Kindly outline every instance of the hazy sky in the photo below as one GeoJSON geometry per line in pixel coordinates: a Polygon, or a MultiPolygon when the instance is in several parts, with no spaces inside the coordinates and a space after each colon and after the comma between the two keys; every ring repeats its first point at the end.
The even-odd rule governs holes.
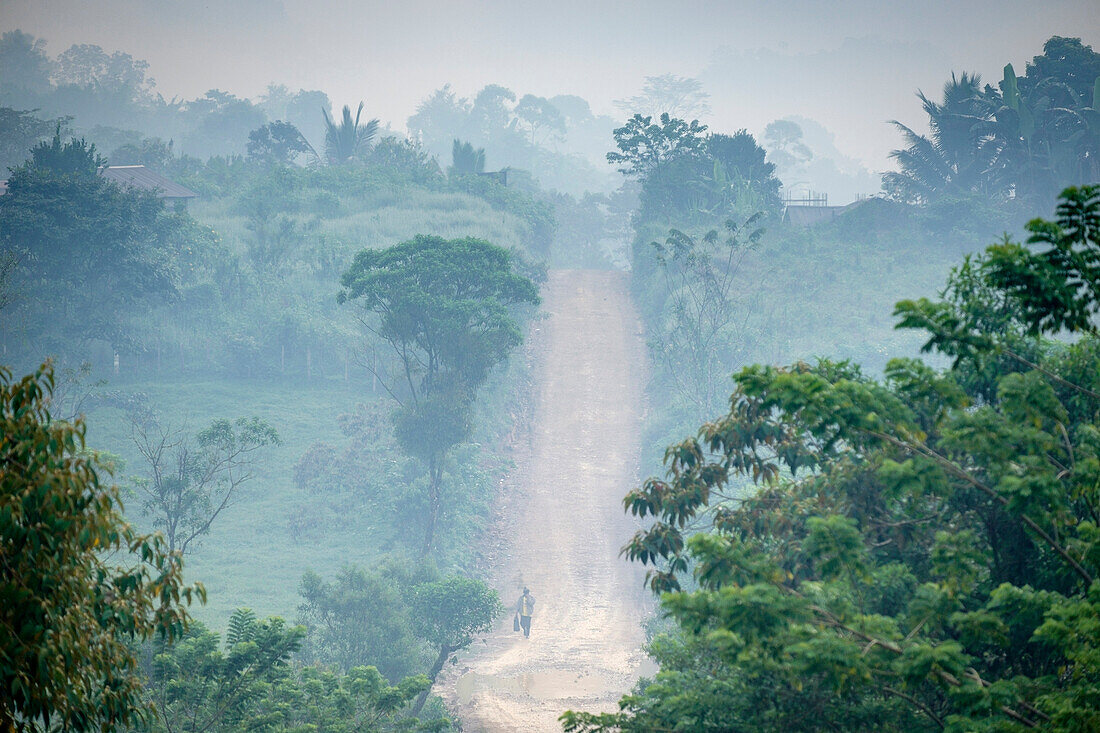
{"type": "Polygon", "coordinates": [[[835,133],[838,147],[878,171],[888,166],[886,154],[900,142],[885,120],[921,123],[917,87],[935,95],[952,71],[976,71],[995,82],[1006,62],[1014,62],[1018,74],[1051,34],[1074,36],[1100,47],[1100,0],[928,0],[900,3],[889,0],[784,0],[603,2],[599,0],[369,1],[305,0],[0,0],[0,31],[17,28],[46,39],[52,56],[74,43],[92,43],[148,60],[159,91],[166,96],[195,97],[214,87],[254,98],[271,82],[326,91],[337,106],[364,100],[370,113],[400,129],[421,98],[448,81],[461,94],[470,95],[486,83],[500,83],[521,94],[580,94],[599,112],[615,113],[612,101],[637,93],[645,76],[670,72],[702,79],[712,96],[713,114],[706,120],[715,130],[730,131],[743,127],[758,133],[772,119],[795,113],[818,120],[835,133]]]}

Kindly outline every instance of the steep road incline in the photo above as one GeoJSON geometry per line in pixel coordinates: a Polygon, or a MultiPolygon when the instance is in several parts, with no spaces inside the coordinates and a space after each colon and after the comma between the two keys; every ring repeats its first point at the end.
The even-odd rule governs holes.
{"type": "Polygon", "coordinates": [[[553,270],[543,292],[545,318],[534,325],[528,347],[535,368],[530,434],[517,445],[516,467],[499,520],[493,579],[506,605],[513,607],[525,584],[537,599],[530,640],[512,631],[512,611],[487,638],[440,678],[435,690],[462,719],[466,731],[561,731],[556,717],[567,709],[612,711],[640,674],[649,674],[641,625],[649,603],[641,583],[641,570],[619,558],[619,550],[635,528],[622,510],[622,497],[636,482],[644,400],[645,352],[642,328],[630,299],[627,273],[607,271],[553,270]]]}

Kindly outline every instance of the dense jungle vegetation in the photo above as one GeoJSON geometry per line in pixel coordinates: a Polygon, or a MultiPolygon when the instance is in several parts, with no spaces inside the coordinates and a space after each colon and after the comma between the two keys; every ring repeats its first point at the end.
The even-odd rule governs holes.
{"type": "Polygon", "coordinates": [[[967,73],[947,81],[941,103],[921,95],[932,133],[927,138],[898,123],[908,146],[894,152],[900,170],[884,177],[885,199],[864,202],[808,233],[777,229],[770,164],[747,140],[736,163],[718,153],[721,137],[682,120],[635,118],[614,133],[618,149],[607,156],[642,185],[642,207],[635,216],[634,273],[653,347],[660,414],[650,430],[666,436],[662,472],[625,496],[625,509],[650,523],[624,548],[628,558],[651,567],[647,578],[666,615],[649,648],[662,670],[620,701],[620,714],[565,713],[565,730],[1090,730],[1100,726],[1097,489],[1096,431],[1100,414],[1096,326],[1100,248],[1100,186],[1100,148],[1100,55],[1076,39],[1052,38],[1018,78],[1010,65],[996,88],[967,73]],[[706,219],[715,191],[668,184],[676,169],[710,167],[746,190],[747,209],[725,205],[726,223],[706,219]],[[884,316],[869,327],[842,319],[850,296],[884,316]],[[792,258],[809,258],[821,272],[811,278],[792,258]],[[775,266],[762,283],[757,257],[775,266]],[[773,312],[757,319],[756,302],[772,303],[773,312]],[[887,334],[890,297],[897,334],[887,334]],[[1025,240],[997,234],[1023,227],[1025,240]],[[1056,206],[1053,218],[1030,218],[1056,206]],[[743,365],[725,382],[728,364],[743,365]]]}
{"type": "Polygon", "coordinates": [[[9,171],[0,204],[0,528],[1,730],[449,730],[458,724],[428,691],[445,664],[491,627],[504,608],[486,581],[485,539],[531,388],[523,337],[536,315],[547,267],[629,267],[652,358],[646,471],[668,470],[627,495],[626,508],[647,522],[626,553],[653,568],[649,582],[663,605],[650,650],[662,669],[623,700],[620,714],[565,714],[567,730],[1089,730],[1099,725],[1097,419],[1095,319],[1100,293],[1100,111],[1100,55],[1076,39],[1053,37],[1018,77],[1010,65],[995,86],[970,73],[951,77],[938,100],[921,95],[930,135],[896,122],[903,144],[880,192],[810,227],[784,220],[783,174],[812,164],[798,124],[774,122],[760,141],[745,130],[712,130],[692,117],[706,99],[692,80],[653,76],[616,122],[574,96],[537,97],[490,84],[468,100],[444,86],[425,99],[399,134],[382,125],[363,103],[336,113],[324,92],[273,85],[255,102],[213,88],[198,100],[164,100],[140,59],[82,44],[49,57],[42,40],[16,30],[0,36],[0,166],[9,171]],[[102,166],[140,164],[199,194],[180,206],[101,176],[102,166]],[[607,152],[623,183],[592,160],[607,152]]]}

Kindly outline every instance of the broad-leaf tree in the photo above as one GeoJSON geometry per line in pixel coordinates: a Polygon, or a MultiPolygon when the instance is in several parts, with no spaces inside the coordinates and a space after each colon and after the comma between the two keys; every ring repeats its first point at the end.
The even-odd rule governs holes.
{"type": "Polygon", "coordinates": [[[523,340],[515,307],[540,303],[536,285],[521,272],[511,252],[483,240],[470,238],[447,240],[437,236],[419,235],[385,250],[362,250],[343,276],[338,301],[357,303],[362,310],[361,322],[371,335],[389,346],[398,366],[392,378],[382,375],[387,388],[400,405],[395,417],[396,437],[405,451],[423,461],[429,472],[428,505],[423,553],[431,551],[437,518],[443,503],[442,483],[446,453],[466,438],[470,428],[470,412],[476,392],[492,370],[523,340]]]}
{"type": "Polygon", "coordinates": [[[728,220],[722,230],[712,230],[697,238],[674,228],[664,243],[652,242],[665,290],[666,302],[663,310],[667,315],[651,345],[657,359],[663,362],[678,396],[693,406],[695,414],[705,414],[721,405],[728,387],[727,366],[737,361],[737,353],[744,345],[745,332],[744,321],[749,310],[747,301],[736,287],[737,278],[745,259],[763,233],[761,229],[751,229],[759,217],[753,217],[741,225],[728,220]]]}
{"type": "Polygon", "coordinates": [[[1091,275],[1081,276],[1100,248],[1093,223],[1100,214],[1100,189],[1066,190],[1055,222],[1033,222],[1030,246],[996,246],[955,270],[941,301],[899,302],[900,327],[927,330],[927,348],[953,358],[953,365],[939,370],[915,358],[890,361],[883,381],[870,380],[851,364],[834,362],[746,368],[737,375],[729,412],[666,452],[667,477],[650,479],[624,499],[629,511],[652,522],[624,548],[628,557],[652,566],[648,580],[677,629],[652,645],[662,671],[621,701],[622,713],[563,715],[566,730],[817,730],[1082,731],[1100,728],[1100,402],[1100,351],[1091,314],[1091,275]],[[1046,278],[1059,252],[1077,254],[1074,265],[1046,278]],[[1065,273],[1081,278],[1072,298],[1065,299],[1065,273]]]}
{"type": "Polygon", "coordinates": [[[306,154],[311,156],[311,161],[315,161],[319,158],[314,150],[296,126],[288,122],[276,120],[250,132],[247,150],[249,158],[266,162],[287,165],[294,163],[299,155],[306,154]]]}
{"type": "Polygon", "coordinates": [[[85,449],[83,420],[55,421],[47,408],[53,385],[53,369],[48,363],[34,373],[16,381],[8,369],[0,369],[0,731],[113,730],[136,724],[149,714],[134,641],[158,637],[169,642],[182,636],[190,620],[186,608],[193,600],[206,600],[203,587],[184,585],[180,556],[167,552],[159,536],[138,536],[123,518],[117,488],[100,481],[106,469],[85,449]]]}
{"type": "MultiPolygon", "coordinates": [[[[412,592],[413,622],[419,636],[429,642],[436,656],[427,676],[433,684],[448,659],[471,644],[476,634],[488,632],[504,609],[496,592],[481,581],[456,575],[418,585],[412,592]]],[[[418,714],[427,698],[428,690],[424,690],[413,707],[414,714],[418,714]]]]}
{"type": "Polygon", "coordinates": [[[41,340],[46,348],[61,354],[90,339],[105,340],[117,349],[135,345],[130,326],[134,311],[177,293],[177,257],[189,220],[185,214],[168,212],[154,193],[117,185],[96,172],[105,161],[83,139],[62,143],[59,128],[51,141],[35,146],[27,163],[13,170],[8,182],[8,192],[0,198],[0,250],[12,253],[19,259],[11,284],[23,295],[13,307],[16,315],[4,325],[11,329],[18,323],[26,336],[41,340]]]}
{"type": "Polygon", "coordinates": [[[196,733],[231,730],[238,725],[256,724],[253,710],[272,685],[288,676],[287,667],[292,654],[298,649],[305,632],[303,626],[288,627],[282,619],[272,617],[259,622],[248,609],[238,609],[232,616],[224,645],[219,643],[218,636],[197,623],[181,640],[170,646],[162,646],[154,656],[149,684],[151,697],[157,708],[158,717],[156,729],[172,733],[196,733]]]}
{"type": "Polygon", "coordinates": [[[132,439],[147,468],[147,474],[137,479],[134,485],[144,500],[144,508],[153,519],[154,526],[164,531],[170,550],[185,554],[199,538],[206,534],[221,512],[239,500],[242,486],[253,478],[257,451],[281,443],[275,428],[260,418],[216,419],[193,439],[146,416],[132,422],[132,439]]]}

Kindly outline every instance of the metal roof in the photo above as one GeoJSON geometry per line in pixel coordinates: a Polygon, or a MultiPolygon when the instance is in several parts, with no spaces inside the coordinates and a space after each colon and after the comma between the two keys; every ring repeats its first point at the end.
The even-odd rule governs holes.
{"type": "MultiPolygon", "coordinates": [[[[143,190],[155,191],[161,199],[181,199],[198,198],[197,193],[148,169],[143,165],[131,165],[127,166],[111,166],[99,169],[99,174],[105,178],[120,184],[143,190]]],[[[6,195],[8,188],[8,183],[6,179],[0,181],[0,196],[6,195]]]]}
{"type": "Polygon", "coordinates": [[[198,197],[197,193],[158,174],[142,165],[127,165],[125,166],[111,166],[100,169],[100,174],[105,178],[120,184],[143,190],[156,191],[161,199],[181,199],[198,197]]]}
{"type": "Polygon", "coordinates": [[[844,206],[810,205],[788,205],[785,210],[783,219],[784,223],[800,227],[809,227],[824,222],[831,221],[839,215],[856,207],[872,199],[860,199],[844,206]]]}

